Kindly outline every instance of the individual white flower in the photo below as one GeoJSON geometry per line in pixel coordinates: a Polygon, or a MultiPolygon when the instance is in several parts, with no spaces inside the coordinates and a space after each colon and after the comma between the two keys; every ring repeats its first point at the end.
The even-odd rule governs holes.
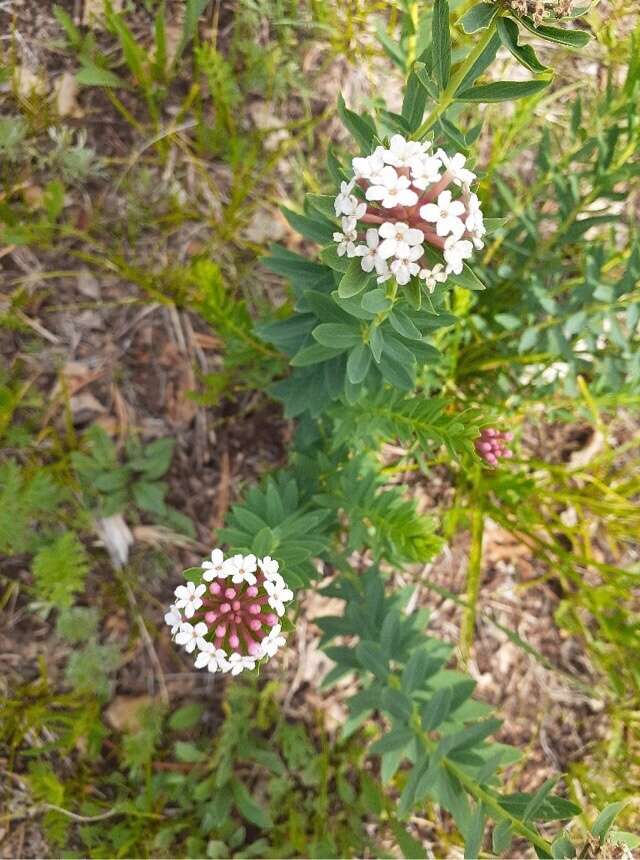
{"type": "Polygon", "coordinates": [[[176,643],[183,646],[188,653],[192,653],[196,647],[202,650],[206,647],[207,643],[204,637],[208,631],[207,625],[203,622],[199,622],[194,625],[186,622],[181,625],[175,639],[176,643]]]}
{"type": "Polygon", "coordinates": [[[224,562],[225,561],[223,552],[218,547],[212,551],[210,561],[207,560],[202,563],[202,568],[205,570],[202,576],[204,580],[209,582],[216,578],[223,576],[224,562]]]}
{"type": "Polygon", "coordinates": [[[464,232],[465,226],[460,216],[465,213],[465,207],[462,201],[452,199],[451,191],[445,190],[438,195],[437,202],[424,204],[420,209],[420,215],[425,221],[436,224],[436,231],[439,236],[443,237],[450,234],[459,239],[464,232]]]}
{"type": "Polygon", "coordinates": [[[354,173],[356,179],[362,178],[370,181],[378,175],[385,165],[384,157],[385,149],[379,145],[371,156],[361,157],[356,157],[352,159],[352,166],[354,173]]]}
{"type": "Polygon", "coordinates": [[[377,284],[381,284],[389,280],[393,276],[388,265],[387,261],[381,260],[379,266],[376,270],[377,274],[377,284]]]}
{"type": "Polygon", "coordinates": [[[183,620],[180,612],[175,605],[171,605],[164,617],[165,623],[171,627],[171,636],[173,637],[178,631],[183,620]]]}
{"type": "Polygon", "coordinates": [[[293,593],[286,585],[281,576],[276,580],[265,580],[264,587],[268,595],[268,603],[277,613],[280,616],[284,615],[285,609],[284,604],[293,599],[293,593]]]}
{"type": "Polygon", "coordinates": [[[379,229],[379,234],[384,240],[380,245],[378,253],[381,258],[386,260],[393,256],[405,256],[411,247],[421,245],[424,240],[424,235],[421,230],[414,228],[403,222],[384,222],[379,229]]]}
{"type": "Polygon", "coordinates": [[[230,656],[227,662],[227,668],[223,669],[223,671],[230,671],[233,676],[237,675],[246,669],[251,670],[255,669],[256,657],[246,656],[234,652],[230,656]]]}
{"type": "Polygon", "coordinates": [[[264,558],[259,560],[258,565],[262,571],[266,579],[272,579],[279,576],[279,562],[269,556],[265,556],[264,558]]]}
{"type": "Polygon", "coordinates": [[[476,175],[470,170],[465,168],[466,159],[460,152],[450,157],[444,150],[439,149],[437,153],[442,162],[449,177],[459,186],[468,186],[476,179],[476,175]]]}
{"type": "Polygon", "coordinates": [[[423,250],[422,246],[416,247],[409,247],[402,255],[397,255],[390,265],[390,269],[399,285],[406,285],[414,275],[418,274],[420,267],[416,261],[422,256],[423,250]]]}
{"type": "Polygon", "coordinates": [[[242,582],[246,582],[250,585],[255,585],[257,580],[255,573],[257,566],[257,560],[255,555],[251,554],[244,556],[239,554],[232,557],[226,561],[224,566],[228,576],[230,576],[233,583],[238,584],[242,582]]]}
{"type": "Polygon", "coordinates": [[[201,607],[203,602],[201,598],[207,587],[203,584],[196,586],[194,582],[190,581],[185,585],[181,585],[176,588],[174,593],[176,597],[175,606],[178,609],[182,609],[186,618],[190,618],[194,615],[195,611],[201,607]]]}
{"type": "Polygon", "coordinates": [[[466,203],[467,217],[465,223],[466,230],[471,234],[471,238],[475,248],[479,250],[485,246],[482,239],[486,232],[483,215],[481,208],[479,199],[475,193],[468,193],[466,196],[466,203]]]}
{"type": "Polygon", "coordinates": [[[442,162],[437,155],[425,155],[412,159],[410,164],[412,181],[414,186],[424,191],[430,185],[437,182],[441,178],[440,171],[442,167],[442,162]]]}
{"type": "Polygon", "coordinates": [[[338,245],[337,250],[338,256],[342,256],[346,253],[348,257],[352,257],[356,256],[356,248],[357,234],[356,225],[357,219],[354,217],[343,217],[342,222],[343,233],[333,232],[333,239],[338,245]]]}
{"type": "Polygon", "coordinates": [[[284,636],[281,635],[281,624],[275,624],[267,636],[261,640],[260,646],[264,655],[270,658],[274,656],[277,651],[286,644],[286,640],[284,636]]]}
{"type": "Polygon", "coordinates": [[[370,273],[375,269],[378,274],[386,268],[385,260],[379,255],[379,247],[380,239],[378,231],[374,228],[371,228],[366,231],[366,245],[361,245],[357,246],[357,255],[361,257],[361,266],[364,272],[370,273]]]}
{"type": "Polygon", "coordinates": [[[461,274],[463,267],[463,261],[472,256],[473,250],[473,246],[470,241],[462,239],[458,239],[454,236],[450,236],[446,239],[443,253],[447,266],[447,273],[452,272],[456,274],[461,274]]]}
{"type": "Polygon", "coordinates": [[[349,182],[341,182],[340,191],[336,197],[334,203],[336,217],[342,214],[351,214],[348,212],[343,212],[343,205],[348,202],[356,181],[352,180],[349,182]]]}
{"type": "Polygon", "coordinates": [[[428,144],[410,140],[406,140],[401,134],[396,134],[391,137],[389,148],[384,151],[384,161],[388,164],[397,167],[406,167],[410,166],[412,160],[424,154],[428,144]]]}
{"type": "Polygon", "coordinates": [[[392,166],[386,165],[376,178],[376,183],[369,186],[366,191],[366,198],[371,201],[379,201],[384,208],[392,208],[396,206],[412,206],[417,202],[418,196],[410,187],[410,180],[406,177],[398,174],[392,166]]]}
{"type": "Polygon", "coordinates": [[[197,655],[194,666],[199,669],[207,668],[209,672],[214,673],[218,671],[225,671],[228,663],[226,652],[222,649],[216,649],[212,643],[205,641],[200,647],[201,649],[197,655]]]}
{"type": "Polygon", "coordinates": [[[440,263],[434,265],[432,269],[422,268],[419,273],[419,278],[425,281],[425,285],[431,294],[433,292],[437,284],[440,283],[444,283],[447,279],[447,274],[444,265],[440,263]]]}
{"type": "MultiPolygon", "coordinates": [[[[340,207],[340,212],[346,217],[354,218],[356,221],[366,215],[367,207],[366,203],[362,202],[354,195],[349,195],[341,200],[340,207]]],[[[337,201],[334,208],[338,208],[337,201]]]]}

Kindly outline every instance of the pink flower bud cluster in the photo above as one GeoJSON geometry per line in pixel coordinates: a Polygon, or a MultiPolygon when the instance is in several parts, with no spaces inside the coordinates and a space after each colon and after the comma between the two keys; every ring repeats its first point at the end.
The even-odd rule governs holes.
{"type": "Polygon", "coordinates": [[[482,429],[480,436],[475,440],[475,449],[479,456],[490,466],[496,466],[500,458],[511,458],[513,454],[512,450],[505,444],[512,440],[513,436],[511,432],[504,432],[491,428],[482,429]]]}
{"type": "Polygon", "coordinates": [[[254,669],[257,661],[274,655],[285,643],[279,619],[285,613],[285,604],[292,600],[293,594],[280,574],[278,562],[269,557],[258,559],[252,554],[246,556],[236,555],[226,559],[220,549],[214,549],[209,560],[202,563],[202,582],[188,582],[175,588],[175,601],[165,616],[166,623],[171,626],[172,638],[190,654],[197,650],[195,668],[206,668],[211,672],[229,672],[234,675],[246,669],[254,669]]]}

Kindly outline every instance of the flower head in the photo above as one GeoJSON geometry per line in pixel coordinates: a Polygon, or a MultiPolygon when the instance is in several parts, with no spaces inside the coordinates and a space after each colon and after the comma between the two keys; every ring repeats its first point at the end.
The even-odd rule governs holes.
{"type": "Polygon", "coordinates": [[[279,563],[269,556],[259,559],[253,554],[243,555],[239,554],[225,559],[221,550],[213,550],[210,562],[203,562],[202,583],[189,582],[176,588],[176,600],[164,617],[172,629],[176,643],[183,646],[189,654],[197,650],[195,666],[213,672],[230,672],[233,676],[246,669],[254,669],[257,661],[274,655],[285,643],[278,617],[284,615],[286,606],[293,598],[293,593],[287,586],[279,570],[279,563]],[[181,608],[192,622],[182,620],[181,608]]]}
{"type": "Polygon", "coordinates": [[[513,454],[512,450],[505,444],[511,441],[513,437],[510,432],[504,432],[491,428],[484,428],[475,443],[475,449],[479,456],[489,465],[495,467],[501,458],[511,458],[513,454]]]}
{"type": "Polygon", "coordinates": [[[337,255],[359,258],[362,271],[376,278],[378,285],[392,278],[401,286],[408,284],[412,277],[419,273],[427,290],[433,292],[437,284],[446,282],[448,274],[461,274],[464,261],[482,247],[485,230],[480,200],[470,189],[476,175],[467,168],[465,156],[460,153],[450,155],[440,148],[436,153],[430,152],[428,143],[409,140],[395,133],[387,146],[377,146],[373,154],[352,158],[353,178],[341,183],[339,192],[334,200],[336,216],[340,218],[342,229],[333,234],[337,255]],[[430,263],[434,252],[442,257],[442,262],[430,263]]]}

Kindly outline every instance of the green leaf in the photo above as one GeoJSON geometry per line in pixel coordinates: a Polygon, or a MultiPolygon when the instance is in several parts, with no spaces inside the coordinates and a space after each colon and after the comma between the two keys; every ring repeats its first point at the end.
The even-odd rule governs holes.
{"type": "Polygon", "coordinates": [[[321,345],[320,343],[316,343],[309,346],[303,347],[293,358],[290,363],[293,367],[305,367],[327,361],[344,352],[344,348],[333,348],[321,345]]]}
{"type": "Polygon", "coordinates": [[[370,753],[373,755],[381,755],[396,750],[402,750],[412,741],[415,736],[412,730],[404,726],[393,729],[387,733],[370,747],[370,753]]]}
{"type": "Polygon", "coordinates": [[[489,26],[496,14],[499,8],[497,4],[488,2],[480,2],[471,8],[462,18],[460,23],[465,33],[470,34],[485,29],[489,26]]]}
{"type": "Polygon", "coordinates": [[[554,860],[565,860],[565,858],[574,858],[576,855],[576,851],[575,847],[568,836],[563,832],[552,843],[551,849],[554,860]]]}
{"type": "Polygon", "coordinates": [[[344,349],[355,346],[363,341],[358,328],[344,323],[322,323],[313,329],[312,335],[317,342],[326,347],[334,349],[344,349]]]}
{"type": "Polygon", "coordinates": [[[178,708],[171,716],[169,720],[169,727],[176,731],[181,731],[193,728],[199,721],[204,713],[204,709],[202,705],[198,703],[189,703],[178,708]]]}
{"type": "Polygon", "coordinates": [[[441,90],[445,89],[449,81],[451,61],[451,44],[449,24],[449,6],[447,0],[435,0],[433,9],[432,32],[432,49],[434,76],[441,90]]]}
{"type": "Polygon", "coordinates": [[[125,81],[113,72],[98,66],[87,58],[83,58],[83,63],[82,67],[75,75],[76,81],[80,84],[87,86],[98,86],[112,88],[122,88],[127,89],[128,87],[125,81]]]}
{"type": "Polygon", "coordinates": [[[421,713],[423,727],[425,731],[430,731],[436,729],[441,723],[445,721],[450,711],[452,702],[452,691],[450,687],[443,687],[435,692],[431,698],[423,708],[421,713]]]}
{"type": "Polygon", "coordinates": [[[492,842],[493,852],[497,855],[501,855],[508,851],[512,841],[512,832],[510,822],[506,820],[503,820],[498,822],[494,828],[492,836],[492,842]]]}
{"type": "Polygon", "coordinates": [[[381,680],[386,681],[389,674],[389,666],[378,643],[369,641],[363,640],[356,647],[355,651],[357,659],[362,667],[373,673],[377,677],[381,680]]]}
{"type": "Polygon", "coordinates": [[[422,292],[420,280],[417,278],[412,278],[405,288],[405,295],[409,303],[415,310],[419,311],[422,303],[422,292]]]}
{"type": "Polygon", "coordinates": [[[519,33],[517,24],[510,18],[502,17],[497,20],[497,31],[500,38],[501,42],[522,65],[534,73],[542,73],[548,71],[548,67],[544,66],[538,59],[533,48],[529,45],[521,45],[517,42],[519,33]]]}
{"type": "Polygon", "coordinates": [[[198,20],[208,5],[209,0],[187,0],[184,15],[181,37],[177,48],[174,62],[177,63],[187,44],[196,36],[198,20]]]}
{"type": "Polygon", "coordinates": [[[370,151],[373,141],[376,135],[376,130],[369,118],[365,118],[347,108],[341,94],[338,101],[338,113],[343,123],[362,148],[366,151],[370,151]]]}
{"type": "Polygon", "coordinates": [[[350,382],[355,385],[360,383],[364,380],[368,373],[371,361],[371,353],[367,344],[360,343],[350,351],[347,361],[347,376],[350,382]]]}
{"type": "Polygon", "coordinates": [[[608,805],[600,812],[591,828],[591,833],[595,836],[602,842],[605,840],[610,828],[618,815],[626,805],[627,801],[618,801],[608,805]]]}
{"type": "Polygon", "coordinates": [[[418,72],[426,72],[424,64],[420,63],[416,63],[409,77],[406,85],[402,107],[402,116],[404,117],[411,132],[417,130],[422,121],[426,105],[427,96],[427,92],[425,88],[422,84],[418,72]]]}
{"type": "Polygon", "coordinates": [[[332,224],[322,220],[312,218],[293,211],[284,206],[280,206],[281,210],[290,226],[300,234],[316,242],[324,245],[332,242],[333,233],[337,228],[332,224]]]}
{"type": "Polygon", "coordinates": [[[550,80],[533,80],[531,81],[499,81],[486,84],[482,84],[460,91],[456,95],[456,101],[485,103],[506,101],[530,96],[540,92],[549,85],[550,80]]]}
{"type": "Polygon", "coordinates": [[[391,312],[387,318],[391,324],[391,328],[395,329],[399,334],[411,340],[422,340],[422,333],[415,325],[410,316],[403,311],[396,309],[391,312]]]}
{"type": "Polygon", "coordinates": [[[423,843],[408,833],[406,829],[398,822],[391,821],[391,827],[393,832],[405,860],[423,860],[428,857],[426,850],[423,843]]]}
{"type": "Polygon", "coordinates": [[[550,793],[557,782],[558,778],[548,778],[534,795],[530,799],[523,813],[522,817],[522,821],[535,820],[537,814],[542,807],[547,797],[550,793]]]}
{"type": "MultiPolygon", "coordinates": [[[[580,813],[581,809],[573,803],[561,797],[552,796],[546,798],[536,813],[536,821],[551,821],[571,818],[580,813]]],[[[513,815],[521,819],[531,799],[532,795],[524,793],[516,793],[497,798],[501,806],[513,815]]]]}
{"type": "Polygon", "coordinates": [[[372,353],[374,360],[379,364],[381,360],[382,353],[384,346],[384,338],[382,330],[379,326],[373,326],[370,331],[369,340],[369,347],[372,353]]]}
{"type": "Polygon", "coordinates": [[[359,257],[350,260],[346,270],[340,282],[338,289],[338,293],[341,298],[349,298],[360,293],[366,286],[373,277],[370,273],[364,272],[361,266],[361,262],[359,257]]]}
{"type": "Polygon", "coordinates": [[[524,27],[537,36],[543,39],[560,44],[573,49],[580,49],[586,46],[590,42],[592,38],[590,34],[582,30],[573,29],[569,30],[545,25],[536,26],[531,18],[527,17],[522,17],[518,19],[524,27]]]}
{"type": "Polygon", "coordinates": [[[175,745],[175,756],[180,762],[193,764],[201,762],[206,758],[205,754],[194,744],[190,742],[177,741],[175,745]]]}
{"type": "Polygon", "coordinates": [[[458,285],[469,290],[484,290],[485,288],[484,284],[480,280],[474,272],[467,264],[463,264],[463,268],[461,274],[452,273],[449,275],[449,279],[458,285]]]}
{"type": "Polygon", "coordinates": [[[391,300],[387,297],[386,293],[382,288],[377,288],[364,293],[366,294],[362,297],[361,306],[366,310],[376,314],[387,310],[392,304],[391,300]]]}
{"type": "Polygon", "coordinates": [[[240,813],[246,820],[260,828],[265,829],[269,829],[274,825],[268,812],[256,803],[251,796],[243,783],[234,778],[231,783],[233,797],[237,808],[240,813]]]}
{"type": "Polygon", "coordinates": [[[133,494],[136,505],[143,510],[153,513],[163,514],[166,508],[164,500],[167,488],[165,483],[159,482],[148,482],[140,481],[133,486],[133,494]]]}

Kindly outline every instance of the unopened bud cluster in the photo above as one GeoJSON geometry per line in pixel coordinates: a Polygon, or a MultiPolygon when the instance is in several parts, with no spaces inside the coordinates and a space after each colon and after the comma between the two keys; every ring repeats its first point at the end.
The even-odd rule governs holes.
{"type": "Polygon", "coordinates": [[[477,176],[465,166],[465,157],[460,153],[450,156],[441,149],[434,153],[429,151],[430,143],[408,140],[396,133],[391,139],[389,147],[378,146],[371,155],[352,159],[353,179],[343,183],[335,201],[335,215],[341,218],[342,232],[334,233],[338,256],[361,257],[361,267],[367,273],[376,271],[378,284],[394,278],[399,285],[405,285],[415,276],[421,277],[430,293],[452,273],[461,274],[465,260],[471,257],[474,249],[482,249],[485,230],[479,199],[469,188],[477,176]],[[426,253],[427,245],[443,255],[444,262],[433,265],[426,253]]]}
{"type": "Polygon", "coordinates": [[[513,437],[510,432],[503,432],[492,428],[482,429],[480,436],[475,442],[475,449],[479,456],[490,466],[496,466],[501,458],[511,458],[513,454],[512,450],[505,444],[511,441],[513,437]]]}
{"type": "Polygon", "coordinates": [[[269,557],[257,559],[255,555],[235,555],[226,559],[220,549],[214,549],[209,560],[203,561],[201,582],[190,581],[175,588],[175,601],[165,616],[165,621],[171,628],[172,638],[189,653],[196,652],[195,668],[206,668],[211,672],[229,672],[235,676],[245,669],[254,669],[257,661],[272,657],[285,643],[279,618],[284,615],[286,604],[292,600],[293,594],[280,574],[278,562],[269,557]]]}

